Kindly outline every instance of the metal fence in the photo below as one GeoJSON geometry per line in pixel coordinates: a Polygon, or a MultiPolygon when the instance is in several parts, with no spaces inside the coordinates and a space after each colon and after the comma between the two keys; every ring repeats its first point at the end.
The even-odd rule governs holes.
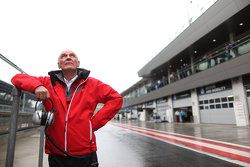
{"type": "MultiPolygon", "coordinates": [[[[21,90],[18,89],[14,87],[12,91],[13,101],[12,107],[10,120],[9,127],[9,134],[7,150],[6,161],[5,167],[13,167],[15,151],[16,136],[18,121],[18,115],[20,104],[21,90]]],[[[42,127],[41,126],[40,133],[40,139],[39,154],[38,167],[42,167],[43,165],[43,156],[44,138],[44,132],[42,127]]]]}

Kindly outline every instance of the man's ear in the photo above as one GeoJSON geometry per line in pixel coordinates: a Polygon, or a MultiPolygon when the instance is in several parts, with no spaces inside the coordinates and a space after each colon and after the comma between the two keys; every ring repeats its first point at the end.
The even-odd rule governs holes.
{"type": "Polygon", "coordinates": [[[56,64],[58,64],[58,68],[61,69],[59,62],[56,64]]]}
{"type": "Polygon", "coordinates": [[[78,62],[77,67],[81,66],[80,65],[80,61],[78,59],[78,62]]]}

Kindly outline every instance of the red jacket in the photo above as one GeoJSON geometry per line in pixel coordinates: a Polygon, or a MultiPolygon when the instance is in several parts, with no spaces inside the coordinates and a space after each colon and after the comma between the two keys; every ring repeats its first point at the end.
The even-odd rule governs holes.
{"type": "MultiPolygon", "coordinates": [[[[42,85],[47,88],[50,94],[50,97],[53,102],[54,108],[56,110],[54,123],[48,128],[48,132],[53,139],[59,146],[72,155],[82,155],[90,153],[92,151],[96,151],[96,141],[94,132],[103,126],[114,117],[114,115],[118,112],[122,105],[122,99],[121,95],[108,85],[103,83],[100,81],[91,77],[88,77],[89,71],[82,69],[78,69],[78,77],[71,86],[71,89],[68,93],[61,71],[55,71],[49,72],[50,76],[44,77],[36,77],[25,74],[18,74],[13,77],[11,81],[18,88],[34,93],[34,91],[37,87],[42,85]],[[98,103],[103,103],[104,105],[95,115],[93,114],[98,103]]],[[[46,153],[49,154],[53,153],[62,155],[64,154],[54,147],[50,141],[46,139],[46,153]]],[[[45,104],[46,110],[51,110],[51,106],[49,106],[49,100],[47,100],[45,104]]]]}

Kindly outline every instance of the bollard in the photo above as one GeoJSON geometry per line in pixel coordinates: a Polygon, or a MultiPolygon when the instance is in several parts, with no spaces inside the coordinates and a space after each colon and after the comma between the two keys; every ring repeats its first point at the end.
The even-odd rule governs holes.
{"type": "Polygon", "coordinates": [[[12,108],[10,121],[9,128],[9,136],[7,149],[6,162],[6,167],[13,167],[14,156],[15,146],[16,139],[17,121],[19,109],[20,98],[21,92],[20,90],[14,87],[12,91],[13,99],[13,103],[12,108]]]}

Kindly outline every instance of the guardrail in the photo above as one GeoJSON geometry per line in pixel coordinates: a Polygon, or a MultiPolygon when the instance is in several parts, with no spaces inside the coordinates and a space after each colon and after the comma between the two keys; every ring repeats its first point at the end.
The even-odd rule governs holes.
{"type": "MultiPolygon", "coordinates": [[[[13,102],[12,106],[10,122],[9,127],[9,134],[6,159],[5,167],[13,167],[14,159],[15,147],[16,141],[17,123],[18,119],[18,115],[20,103],[21,90],[18,89],[14,87],[12,91],[13,98],[13,102]]],[[[38,167],[42,167],[43,165],[43,156],[44,138],[44,130],[41,126],[40,133],[40,139],[39,154],[38,167]]]]}

